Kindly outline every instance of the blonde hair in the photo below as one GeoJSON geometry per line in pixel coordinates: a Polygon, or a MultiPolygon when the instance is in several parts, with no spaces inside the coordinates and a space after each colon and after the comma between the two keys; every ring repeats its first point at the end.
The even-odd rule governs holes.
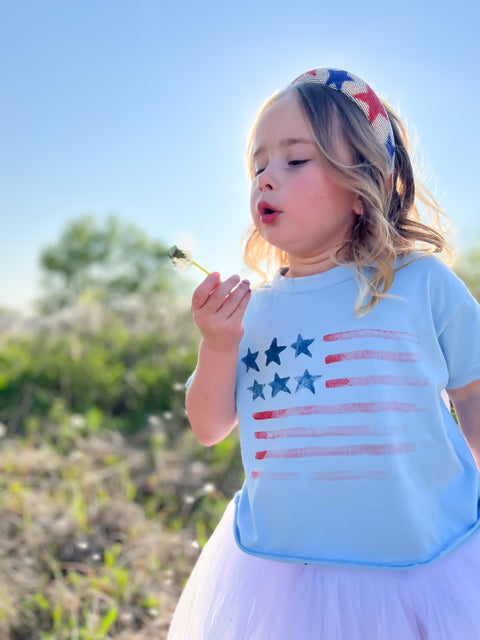
{"type": "MultiPolygon", "coordinates": [[[[354,264],[359,275],[360,291],[354,313],[361,315],[371,310],[379,300],[387,296],[395,275],[396,257],[418,252],[420,256],[429,253],[449,252],[440,221],[443,212],[431,193],[415,179],[410,156],[410,148],[407,132],[399,117],[389,105],[384,102],[394,134],[395,158],[393,177],[389,178],[387,152],[366,117],[349,97],[336,90],[315,82],[306,82],[290,86],[272,96],[263,106],[258,115],[249,140],[246,159],[249,175],[253,181],[252,146],[259,119],[273,103],[288,93],[294,93],[310,127],[314,139],[329,169],[339,184],[349,189],[361,198],[364,213],[357,216],[348,236],[335,256],[338,264],[354,264]],[[342,136],[353,152],[353,165],[346,165],[337,159],[335,149],[335,134],[339,128],[342,136]],[[368,279],[362,269],[366,265],[374,268],[368,279]],[[421,221],[421,210],[423,215],[430,214],[430,223],[421,221]]],[[[251,228],[246,237],[243,257],[247,265],[265,280],[269,274],[281,267],[289,267],[287,254],[266,242],[255,228],[251,228]]]]}

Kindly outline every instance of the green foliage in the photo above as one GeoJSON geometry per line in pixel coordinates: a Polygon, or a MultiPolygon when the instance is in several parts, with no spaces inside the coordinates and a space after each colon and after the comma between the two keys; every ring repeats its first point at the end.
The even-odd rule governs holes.
{"type": "MultiPolygon", "coordinates": [[[[56,243],[44,249],[39,260],[44,276],[44,286],[47,293],[40,301],[40,308],[47,312],[72,304],[82,297],[112,300],[134,293],[145,295],[172,292],[174,284],[167,250],[162,243],[150,239],[139,229],[133,225],[122,223],[116,216],[111,216],[101,224],[89,215],[70,222],[56,243]]],[[[180,283],[177,277],[175,287],[180,283]]]]}
{"type": "Polygon", "coordinates": [[[179,409],[183,402],[183,384],[195,365],[197,337],[188,314],[180,309],[173,309],[173,302],[161,298],[135,308],[134,314],[126,307],[117,307],[116,311],[98,304],[80,306],[73,311],[66,326],[63,317],[50,318],[49,323],[30,333],[5,336],[0,354],[0,421],[6,423],[10,433],[27,433],[27,424],[34,425],[36,419],[49,419],[61,424],[61,413],[82,415],[79,427],[91,431],[106,425],[132,432],[144,426],[149,415],[179,409]],[[165,301],[174,317],[165,309],[165,301]]]}
{"type": "Polygon", "coordinates": [[[480,302],[480,249],[473,249],[461,256],[454,269],[457,274],[466,284],[475,298],[480,302]]]}

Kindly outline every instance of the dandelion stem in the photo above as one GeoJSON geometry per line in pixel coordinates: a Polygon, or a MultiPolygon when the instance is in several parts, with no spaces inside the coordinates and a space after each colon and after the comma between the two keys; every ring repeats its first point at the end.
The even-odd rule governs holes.
{"type": "Polygon", "coordinates": [[[190,259],[191,264],[195,266],[204,272],[208,275],[211,273],[204,268],[194,261],[190,259]]]}

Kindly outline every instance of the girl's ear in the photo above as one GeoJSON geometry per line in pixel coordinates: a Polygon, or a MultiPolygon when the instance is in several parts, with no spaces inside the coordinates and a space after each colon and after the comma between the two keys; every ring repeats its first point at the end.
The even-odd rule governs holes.
{"type": "Polygon", "coordinates": [[[363,215],[364,209],[362,200],[361,200],[360,196],[356,196],[354,200],[352,209],[355,214],[358,215],[363,215]]]}

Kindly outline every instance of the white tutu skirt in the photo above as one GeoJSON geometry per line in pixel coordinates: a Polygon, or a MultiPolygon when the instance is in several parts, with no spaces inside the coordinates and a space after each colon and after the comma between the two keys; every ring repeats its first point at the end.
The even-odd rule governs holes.
{"type": "Polygon", "coordinates": [[[406,569],[379,570],[284,563],[262,559],[244,553],[237,547],[233,535],[234,505],[232,501],[201,554],[178,603],[169,631],[168,640],[480,640],[480,536],[476,536],[445,557],[422,567],[406,569]]]}

